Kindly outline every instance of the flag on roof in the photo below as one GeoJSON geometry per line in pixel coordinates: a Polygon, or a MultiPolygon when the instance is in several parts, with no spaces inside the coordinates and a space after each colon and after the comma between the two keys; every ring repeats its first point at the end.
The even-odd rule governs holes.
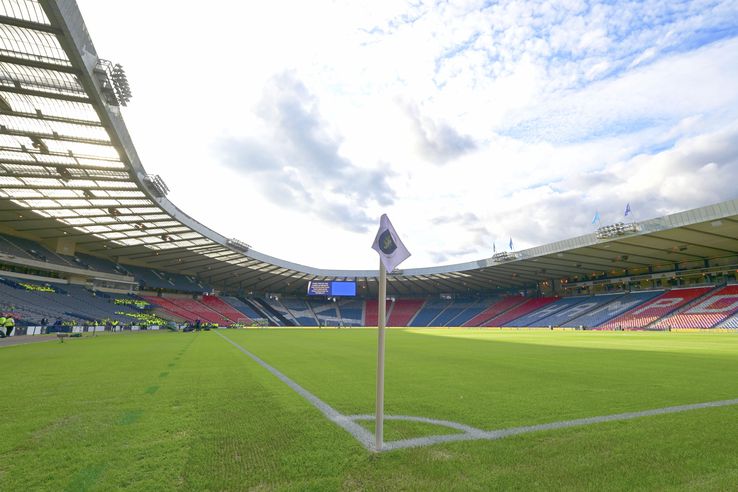
{"type": "Polygon", "coordinates": [[[510,236],[509,246],[510,250],[513,250],[513,241],[511,237],[510,236]]]}
{"type": "Polygon", "coordinates": [[[380,226],[372,247],[376,251],[379,253],[381,261],[385,267],[387,272],[391,272],[401,263],[411,255],[400,239],[386,214],[382,214],[380,221],[380,226]]]}
{"type": "Polygon", "coordinates": [[[627,203],[624,214],[625,218],[626,217],[631,213],[631,208],[629,203],[627,203]]]}
{"type": "Polygon", "coordinates": [[[593,225],[600,222],[600,216],[599,211],[596,211],[594,216],[592,220],[592,223],[593,225]]]}
{"type": "Polygon", "coordinates": [[[496,253],[496,245],[494,241],[493,244],[493,253],[496,253]]]}

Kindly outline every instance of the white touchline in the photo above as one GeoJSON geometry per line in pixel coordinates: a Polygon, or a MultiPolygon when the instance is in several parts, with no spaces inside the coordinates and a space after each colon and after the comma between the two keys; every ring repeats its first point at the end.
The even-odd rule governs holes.
{"type": "MultiPolygon", "coordinates": [[[[480,440],[496,440],[511,436],[541,431],[589,425],[598,423],[628,420],[650,416],[684,412],[693,410],[738,405],[738,399],[732,399],[675,406],[639,411],[592,417],[534,425],[487,431],[455,422],[414,416],[393,416],[385,415],[385,420],[400,420],[422,422],[451,428],[462,432],[456,434],[436,435],[396,441],[384,442],[381,452],[399,449],[426,446],[444,442],[480,440]]],[[[343,415],[272,366],[219,332],[215,332],[221,337],[273,374],[299,394],[324,414],[327,418],[347,431],[368,450],[376,451],[373,434],[355,422],[374,419],[374,415],[343,415]]]]}

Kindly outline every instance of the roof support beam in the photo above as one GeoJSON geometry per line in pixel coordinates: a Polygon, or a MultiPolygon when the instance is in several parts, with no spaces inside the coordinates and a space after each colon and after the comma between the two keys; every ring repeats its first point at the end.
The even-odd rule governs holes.
{"type": "Polygon", "coordinates": [[[6,24],[14,26],[57,35],[57,36],[62,34],[62,30],[53,26],[20,19],[12,17],[0,15],[0,24],[6,24]]]}

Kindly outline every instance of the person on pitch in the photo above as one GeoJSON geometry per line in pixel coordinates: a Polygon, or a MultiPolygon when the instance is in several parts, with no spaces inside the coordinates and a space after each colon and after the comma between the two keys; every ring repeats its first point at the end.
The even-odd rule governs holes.
{"type": "Polygon", "coordinates": [[[15,322],[12,316],[13,315],[8,315],[5,319],[4,325],[5,331],[5,336],[7,337],[11,336],[11,335],[14,330],[15,326],[15,322]]]}

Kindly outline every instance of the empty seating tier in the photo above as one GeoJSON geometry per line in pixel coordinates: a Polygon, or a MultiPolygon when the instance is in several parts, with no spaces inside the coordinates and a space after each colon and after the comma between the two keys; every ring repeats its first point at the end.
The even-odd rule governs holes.
{"type": "Polygon", "coordinates": [[[491,325],[487,325],[486,322],[505,312],[523,302],[527,299],[521,296],[510,296],[495,302],[486,309],[465,323],[463,326],[493,326],[491,325]]]}
{"type": "Polygon", "coordinates": [[[425,301],[421,299],[399,299],[392,303],[392,306],[389,318],[387,322],[387,326],[403,327],[408,326],[409,322],[414,318],[425,301]]]}
{"type": "Polygon", "coordinates": [[[738,285],[730,285],[712,292],[695,304],[688,306],[682,310],[657,322],[653,326],[659,328],[712,328],[730,317],[738,311],[738,285]]]}
{"type": "Polygon", "coordinates": [[[600,328],[607,329],[641,329],[684,306],[690,302],[704,295],[712,289],[712,287],[698,287],[694,288],[676,289],[666,292],[659,296],[601,325],[600,328]]]}
{"type": "Polygon", "coordinates": [[[570,326],[581,326],[589,328],[597,327],[611,319],[644,303],[660,295],[663,291],[645,291],[643,292],[634,292],[623,295],[619,295],[609,302],[607,302],[601,306],[590,311],[586,314],[571,320],[566,323],[570,326]]]}

